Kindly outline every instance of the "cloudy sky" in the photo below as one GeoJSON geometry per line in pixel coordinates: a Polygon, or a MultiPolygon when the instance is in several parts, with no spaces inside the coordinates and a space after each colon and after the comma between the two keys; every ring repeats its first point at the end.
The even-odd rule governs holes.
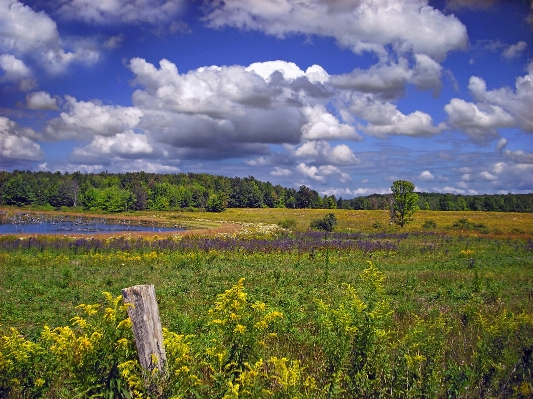
{"type": "Polygon", "coordinates": [[[345,198],[388,191],[393,180],[411,180],[419,191],[470,194],[497,193],[525,193],[533,191],[533,5],[528,0],[205,0],[0,0],[0,170],[111,172],[143,171],[163,173],[198,172],[244,177],[252,175],[257,179],[296,188],[304,184],[322,193],[345,198]]]}

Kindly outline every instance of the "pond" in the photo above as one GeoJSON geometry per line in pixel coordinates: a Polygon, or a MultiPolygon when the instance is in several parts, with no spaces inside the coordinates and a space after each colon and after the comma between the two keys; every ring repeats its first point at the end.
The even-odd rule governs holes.
{"type": "Polygon", "coordinates": [[[124,219],[124,220],[101,218],[73,217],[67,216],[53,216],[37,214],[18,213],[13,215],[0,214],[0,234],[84,234],[107,233],[140,232],[150,232],[159,233],[183,231],[186,229],[178,226],[172,227],[150,224],[143,222],[124,219]]]}

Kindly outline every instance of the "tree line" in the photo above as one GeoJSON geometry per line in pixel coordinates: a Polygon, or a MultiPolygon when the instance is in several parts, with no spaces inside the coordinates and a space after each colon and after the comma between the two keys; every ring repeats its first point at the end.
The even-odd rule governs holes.
{"type": "MultiPolygon", "coordinates": [[[[478,211],[501,212],[533,212],[533,193],[523,194],[512,194],[472,195],[460,195],[445,193],[433,193],[417,192],[418,200],[417,205],[420,210],[447,211],[478,211]]],[[[356,210],[386,210],[390,208],[390,195],[386,194],[374,194],[364,197],[358,197],[351,199],[344,199],[340,198],[337,202],[338,208],[356,210]]]]}
{"type": "MultiPolygon", "coordinates": [[[[19,171],[12,172],[0,171],[0,204],[20,206],[32,205],[55,208],[72,207],[109,212],[120,212],[134,210],[156,210],[203,209],[216,212],[229,208],[273,208],[360,209],[364,210],[381,209],[386,210],[390,208],[390,195],[375,194],[365,197],[358,197],[351,199],[338,199],[333,195],[321,195],[316,191],[302,185],[298,190],[260,181],[252,177],[229,177],[198,173],[160,174],[142,172],[112,173],[104,172],[97,174],[19,171]]],[[[467,210],[529,212],[533,211],[533,194],[481,195],[471,196],[431,193],[418,193],[418,207],[422,210],[467,210]]]]}

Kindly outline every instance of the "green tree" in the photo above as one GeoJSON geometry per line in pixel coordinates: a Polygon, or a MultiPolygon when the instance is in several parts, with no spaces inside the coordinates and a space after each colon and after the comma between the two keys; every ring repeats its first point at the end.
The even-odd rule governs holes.
{"type": "Polygon", "coordinates": [[[393,196],[393,209],[392,216],[393,222],[401,226],[402,227],[412,219],[412,215],[419,209],[418,205],[418,195],[414,191],[414,184],[408,181],[403,180],[399,180],[392,183],[391,189],[393,196]]]}
{"type": "Polygon", "coordinates": [[[227,205],[227,201],[226,197],[223,193],[217,194],[213,193],[209,195],[205,208],[207,212],[222,212],[226,209],[227,205]]]}

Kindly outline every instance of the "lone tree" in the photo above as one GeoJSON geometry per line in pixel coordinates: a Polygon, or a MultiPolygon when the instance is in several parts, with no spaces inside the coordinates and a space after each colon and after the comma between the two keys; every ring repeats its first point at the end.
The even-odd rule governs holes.
{"type": "Polygon", "coordinates": [[[393,200],[391,216],[393,222],[401,226],[402,227],[412,219],[412,215],[419,209],[418,204],[418,195],[414,191],[414,184],[409,181],[400,180],[393,182],[391,189],[393,196],[393,200]]]}

